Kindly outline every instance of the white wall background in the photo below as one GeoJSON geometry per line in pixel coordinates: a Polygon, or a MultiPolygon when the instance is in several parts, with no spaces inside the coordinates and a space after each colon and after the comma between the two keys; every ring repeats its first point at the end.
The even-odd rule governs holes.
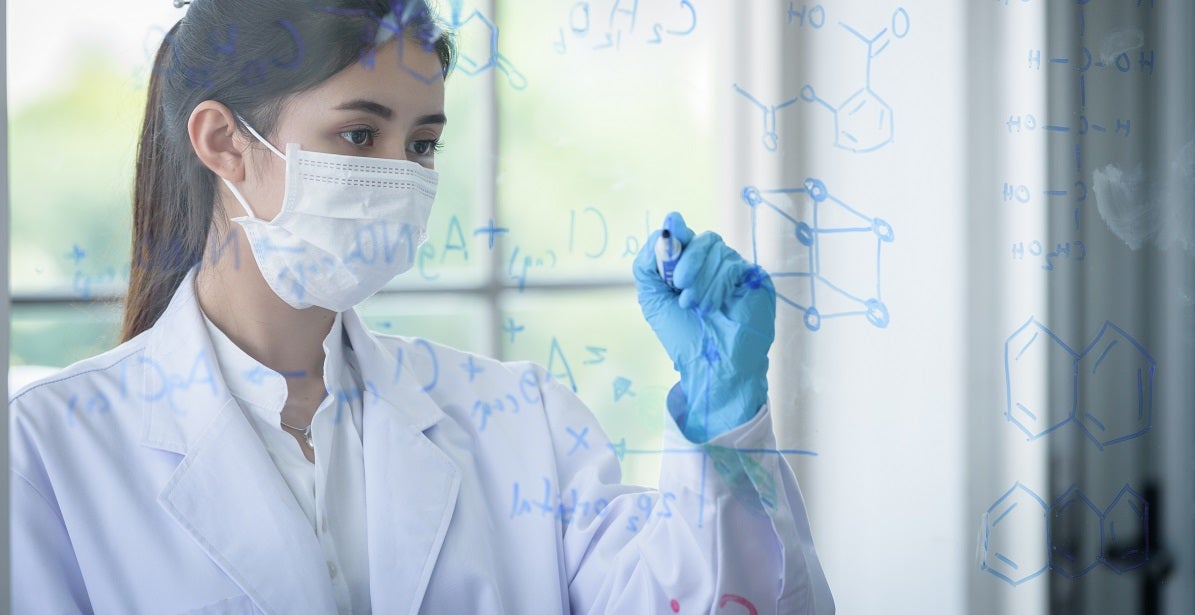
{"type": "MultiPolygon", "coordinates": [[[[875,43],[871,63],[871,89],[892,108],[893,141],[869,153],[857,153],[834,146],[834,119],[827,109],[803,101],[780,112],[782,150],[778,187],[800,187],[806,176],[821,179],[831,194],[867,215],[885,219],[893,228],[894,240],[883,247],[880,282],[891,322],[880,329],[859,316],[824,321],[818,332],[808,331],[796,310],[783,311],[777,345],[784,353],[775,399],[786,409],[782,435],[820,455],[797,463],[825,571],[842,613],[913,612],[953,613],[967,611],[963,580],[973,570],[962,544],[971,544],[975,527],[962,517],[967,462],[964,453],[964,417],[971,403],[966,389],[965,298],[968,244],[965,178],[966,121],[963,49],[965,35],[960,4],[952,2],[857,2],[807,3],[806,25],[783,23],[782,82],[756,96],[765,101],[790,99],[805,84],[836,106],[864,85],[868,47],[841,24],[870,37],[890,30],[875,43]],[[898,8],[908,14],[908,34],[898,39],[892,28],[898,8]],[[826,19],[819,29],[815,25],[814,5],[822,7],[826,19]]],[[[829,246],[839,237],[826,235],[820,265],[827,278],[842,271],[847,279],[830,278],[836,285],[857,287],[875,273],[874,242],[855,241],[844,251],[829,246]]],[[[740,141],[757,144],[759,114],[747,105],[738,106],[747,116],[738,126],[753,127],[740,141]]],[[[903,27],[902,16],[896,15],[897,32],[903,27]]]]}

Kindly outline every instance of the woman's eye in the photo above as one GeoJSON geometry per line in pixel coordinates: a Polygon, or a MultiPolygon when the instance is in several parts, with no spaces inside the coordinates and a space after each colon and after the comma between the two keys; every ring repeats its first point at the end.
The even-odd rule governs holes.
{"type": "Polygon", "coordinates": [[[377,131],[372,129],[363,128],[361,129],[356,129],[340,133],[340,136],[350,143],[355,146],[362,147],[372,146],[376,135],[377,131]]]}
{"type": "Polygon", "coordinates": [[[409,148],[412,153],[422,157],[431,156],[441,148],[440,143],[436,140],[420,140],[412,143],[409,148]]]}

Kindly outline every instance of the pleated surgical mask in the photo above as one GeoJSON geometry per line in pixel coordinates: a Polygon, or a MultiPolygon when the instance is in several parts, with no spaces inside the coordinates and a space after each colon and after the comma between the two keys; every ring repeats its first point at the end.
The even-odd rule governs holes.
{"type": "Polygon", "coordinates": [[[343,313],[378,292],[389,280],[413,267],[418,249],[427,240],[427,226],[438,183],[438,173],[411,161],[328,154],[303,150],[298,144],[288,144],[284,155],[242,119],[237,117],[256,138],[286,162],[284,196],[281,210],[272,221],[261,220],[231,181],[223,180],[247,214],[231,219],[243,227],[261,273],[273,291],[296,310],[316,306],[343,313]]]}

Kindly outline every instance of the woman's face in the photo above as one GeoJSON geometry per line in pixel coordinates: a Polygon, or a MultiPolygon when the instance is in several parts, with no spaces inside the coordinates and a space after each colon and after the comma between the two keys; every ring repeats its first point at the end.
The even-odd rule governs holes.
{"type": "MultiPolygon", "coordinates": [[[[288,143],[298,143],[304,150],[334,154],[413,161],[427,168],[434,168],[434,156],[446,122],[444,111],[444,83],[439,56],[406,37],[389,40],[378,48],[372,65],[356,62],[313,89],[299,93],[287,99],[273,133],[264,137],[285,154],[288,143]]],[[[256,147],[245,159],[246,171],[244,194],[259,219],[272,220],[280,210],[284,193],[285,162],[254,140],[256,147]]],[[[230,217],[244,215],[236,201],[230,199],[230,217]]]]}

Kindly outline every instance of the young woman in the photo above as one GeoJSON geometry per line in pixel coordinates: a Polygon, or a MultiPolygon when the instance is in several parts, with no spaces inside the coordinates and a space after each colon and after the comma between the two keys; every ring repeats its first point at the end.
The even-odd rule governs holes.
{"type": "Polygon", "coordinates": [[[13,584],[19,613],[602,613],[695,612],[825,613],[833,610],[793,473],[779,456],[758,453],[775,446],[766,399],[767,352],[773,338],[775,299],[770,280],[709,233],[696,237],[675,214],[666,225],[682,251],[668,284],[657,269],[654,234],[633,266],[643,311],[682,376],[668,399],[669,437],[683,446],[704,445],[708,455],[665,455],[658,491],[621,485],[618,462],[590,411],[538,365],[495,361],[419,340],[368,332],[352,308],[410,266],[426,226],[438,179],[432,163],[444,126],[444,82],[454,51],[421,2],[357,0],[194,0],[158,51],[137,162],[132,273],[121,345],[31,386],[10,400],[13,584]],[[570,445],[586,429],[588,447],[570,445]]]}

